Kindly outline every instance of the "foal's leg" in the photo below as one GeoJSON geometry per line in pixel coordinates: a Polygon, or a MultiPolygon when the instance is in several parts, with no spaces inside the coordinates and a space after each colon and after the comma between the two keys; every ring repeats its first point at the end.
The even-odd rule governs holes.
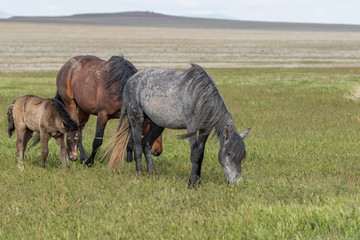
{"type": "Polygon", "coordinates": [[[31,130],[27,128],[25,131],[23,143],[23,157],[24,159],[25,150],[26,152],[27,145],[32,136],[33,132],[32,130],[31,132],[31,130]]]}
{"type": "Polygon", "coordinates": [[[104,131],[108,120],[109,120],[109,118],[106,112],[99,112],[98,115],[97,119],[97,123],[95,137],[93,143],[92,153],[91,153],[90,157],[86,160],[85,164],[88,165],[93,165],[94,163],[94,159],[97,151],[102,144],[103,140],[104,131]]]}
{"type": "Polygon", "coordinates": [[[150,128],[142,140],[142,145],[145,157],[147,162],[147,166],[148,172],[149,174],[153,174],[156,173],[155,167],[153,161],[151,154],[151,152],[153,144],[157,138],[161,135],[164,129],[165,128],[161,127],[150,121],[150,128]]]}
{"type": "Polygon", "coordinates": [[[209,135],[201,135],[202,131],[199,131],[199,137],[196,136],[198,135],[195,135],[189,138],[190,145],[191,149],[191,157],[192,167],[191,174],[189,180],[189,188],[194,187],[198,179],[200,184],[201,171],[201,167],[204,155],[205,144],[207,139],[209,135]]]}
{"type": "Polygon", "coordinates": [[[45,165],[46,159],[48,155],[48,143],[50,136],[49,134],[42,131],[40,131],[40,138],[42,150],[41,155],[41,168],[45,168],[45,165]]]}
{"type": "Polygon", "coordinates": [[[66,146],[64,142],[64,135],[61,136],[56,138],[55,139],[57,144],[60,149],[61,156],[62,160],[62,166],[63,170],[66,170],[67,168],[67,150],[66,146]]]}
{"type": "Polygon", "coordinates": [[[17,149],[18,161],[18,166],[20,170],[24,170],[24,164],[23,162],[25,149],[24,147],[26,140],[26,129],[16,129],[17,139],[16,145],[17,149]]]}

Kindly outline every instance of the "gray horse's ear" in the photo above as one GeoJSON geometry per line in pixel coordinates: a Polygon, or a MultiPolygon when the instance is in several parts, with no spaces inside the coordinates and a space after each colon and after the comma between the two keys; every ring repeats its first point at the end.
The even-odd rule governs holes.
{"type": "Polygon", "coordinates": [[[251,130],[251,128],[247,128],[245,131],[240,134],[240,137],[243,139],[248,135],[250,130],[251,130]]]}
{"type": "Polygon", "coordinates": [[[230,128],[227,124],[224,128],[223,135],[225,140],[228,140],[230,136],[230,128]]]}

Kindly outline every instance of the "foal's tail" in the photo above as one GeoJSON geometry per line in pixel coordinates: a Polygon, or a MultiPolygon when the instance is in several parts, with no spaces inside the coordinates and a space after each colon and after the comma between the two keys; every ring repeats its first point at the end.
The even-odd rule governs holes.
{"type": "Polygon", "coordinates": [[[8,132],[9,138],[11,137],[15,129],[15,125],[13,117],[13,109],[15,102],[14,100],[13,103],[9,106],[7,114],[8,118],[8,132]]]}
{"type": "Polygon", "coordinates": [[[121,115],[119,121],[119,123],[116,134],[111,138],[113,139],[112,146],[113,151],[112,151],[108,165],[108,166],[112,172],[117,172],[117,171],[122,163],[123,165],[124,156],[126,149],[126,147],[130,137],[130,130],[131,128],[129,120],[127,115],[127,111],[125,106],[123,103],[122,108],[121,115]]]}

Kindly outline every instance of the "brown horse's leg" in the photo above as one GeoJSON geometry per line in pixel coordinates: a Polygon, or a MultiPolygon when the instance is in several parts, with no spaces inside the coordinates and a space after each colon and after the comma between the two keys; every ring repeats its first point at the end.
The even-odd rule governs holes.
{"type": "MultiPolygon", "coordinates": [[[[162,136],[159,136],[155,141],[153,145],[152,144],[151,154],[155,156],[160,156],[163,150],[162,145],[162,136]]],[[[142,131],[143,137],[148,132],[150,127],[150,123],[148,119],[147,118],[144,122],[142,131]]],[[[130,144],[130,141],[129,142],[130,144]]]]}
{"type": "Polygon", "coordinates": [[[40,131],[40,139],[42,148],[41,157],[41,167],[44,168],[45,168],[45,165],[46,159],[48,155],[48,143],[50,136],[49,134],[44,132],[40,131]]]}
{"type": "Polygon", "coordinates": [[[164,129],[164,128],[157,125],[151,122],[149,131],[148,131],[142,140],[142,145],[144,154],[147,162],[147,167],[149,175],[150,174],[155,174],[156,172],[152,157],[151,156],[151,149],[155,140],[161,135],[164,129]]]}
{"type": "Polygon", "coordinates": [[[60,149],[61,156],[62,160],[62,166],[63,170],[67,170],[67,151],[66,146],[64,142],[64,137],[62,134],[62,136],[55,138],[57,144],[60,149]]]}
{"type": "Polygon", "coordinates": [[[81,163],[83,163],[88,157],[86,154],[85,150],[82,143],[82,131],[86,124],[89,118],[89,114],[85,112],[81,109],[79,107],[78,114],[80,130],[79,142],[80,158],[81,163]]]}
{"type": "Polygon", "coordinates": [[[26,129],[16,129],[17,139],[16,145],[17,147],[18,162],[18,166],[20,170],[24,170],[24,165],[23,161],[24,157],[24,150],[25,152],[24,145],[26,133],[26,129]]]}
{"type": "Polygon", "coordinates": [[[108,115],[104,112],[99,112],[98,115],[97,119],[97,123],[95,137],[93,143],[93,147],[92,152],[90,156],[86,161],[85,164],[89,166],[91,163],[91,165],[94,164],[94,159],[97,151],[102,144],[103,140],[104,131],[108,120],[109,119],[108,115]]]}

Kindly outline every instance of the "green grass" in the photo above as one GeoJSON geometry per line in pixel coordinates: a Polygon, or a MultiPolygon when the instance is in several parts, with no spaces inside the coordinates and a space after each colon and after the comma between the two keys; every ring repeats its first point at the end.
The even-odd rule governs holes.
{"type": "MultiPolygon", "coordinates": [[[[3,114],[0,123],[3,133],[0,139],[0,174],[1,178],[0,191],[0,239],[316,239],[360,239],[360,233],[360,125],[358,119],[360,111],[359,103],[345,98],[353,86],[360,83],[360,69],[351,68],[312,69],[206,69],[217,83],[239,132],[251,126],[251,132],[245,140],[248,156],[243,163],[243,184],[227,186],[217,158],[218,142],[214,139],[207,143],[202,173],[202,185],[195,190],[187,190],[187,183],[191,168],[189,142],[175,138],[184,131],[165,130],[163,135],[164,153],[155,159],[157,176],[136,176],[134,163],[125,164],[115,176],[107,170],[106,163],[100,161],[100,153],[93,168],[84,168],[78,162],[69,164],[69,170],[65,172],[61,170],[60,154],[54,141],[50,140],[50,152],[45,170],[40,168],[40,147],[36,147],[25,153],[25,172],[18,171],[15,142],[15,136],[8,140],[6,113],[8,107],[13,100],[25,94],[34,94],[44,97],[54,97],[56,89],[54,72],[18,73],[0,73],[0,109],[3,114]]],[[[84,132],[84,142],[87,152],[91,150],[96,118],[92,116],[84,132]]],[[[105,134],[109,138],[116,128],[117,120],[111,120],[105,134]]]]}

